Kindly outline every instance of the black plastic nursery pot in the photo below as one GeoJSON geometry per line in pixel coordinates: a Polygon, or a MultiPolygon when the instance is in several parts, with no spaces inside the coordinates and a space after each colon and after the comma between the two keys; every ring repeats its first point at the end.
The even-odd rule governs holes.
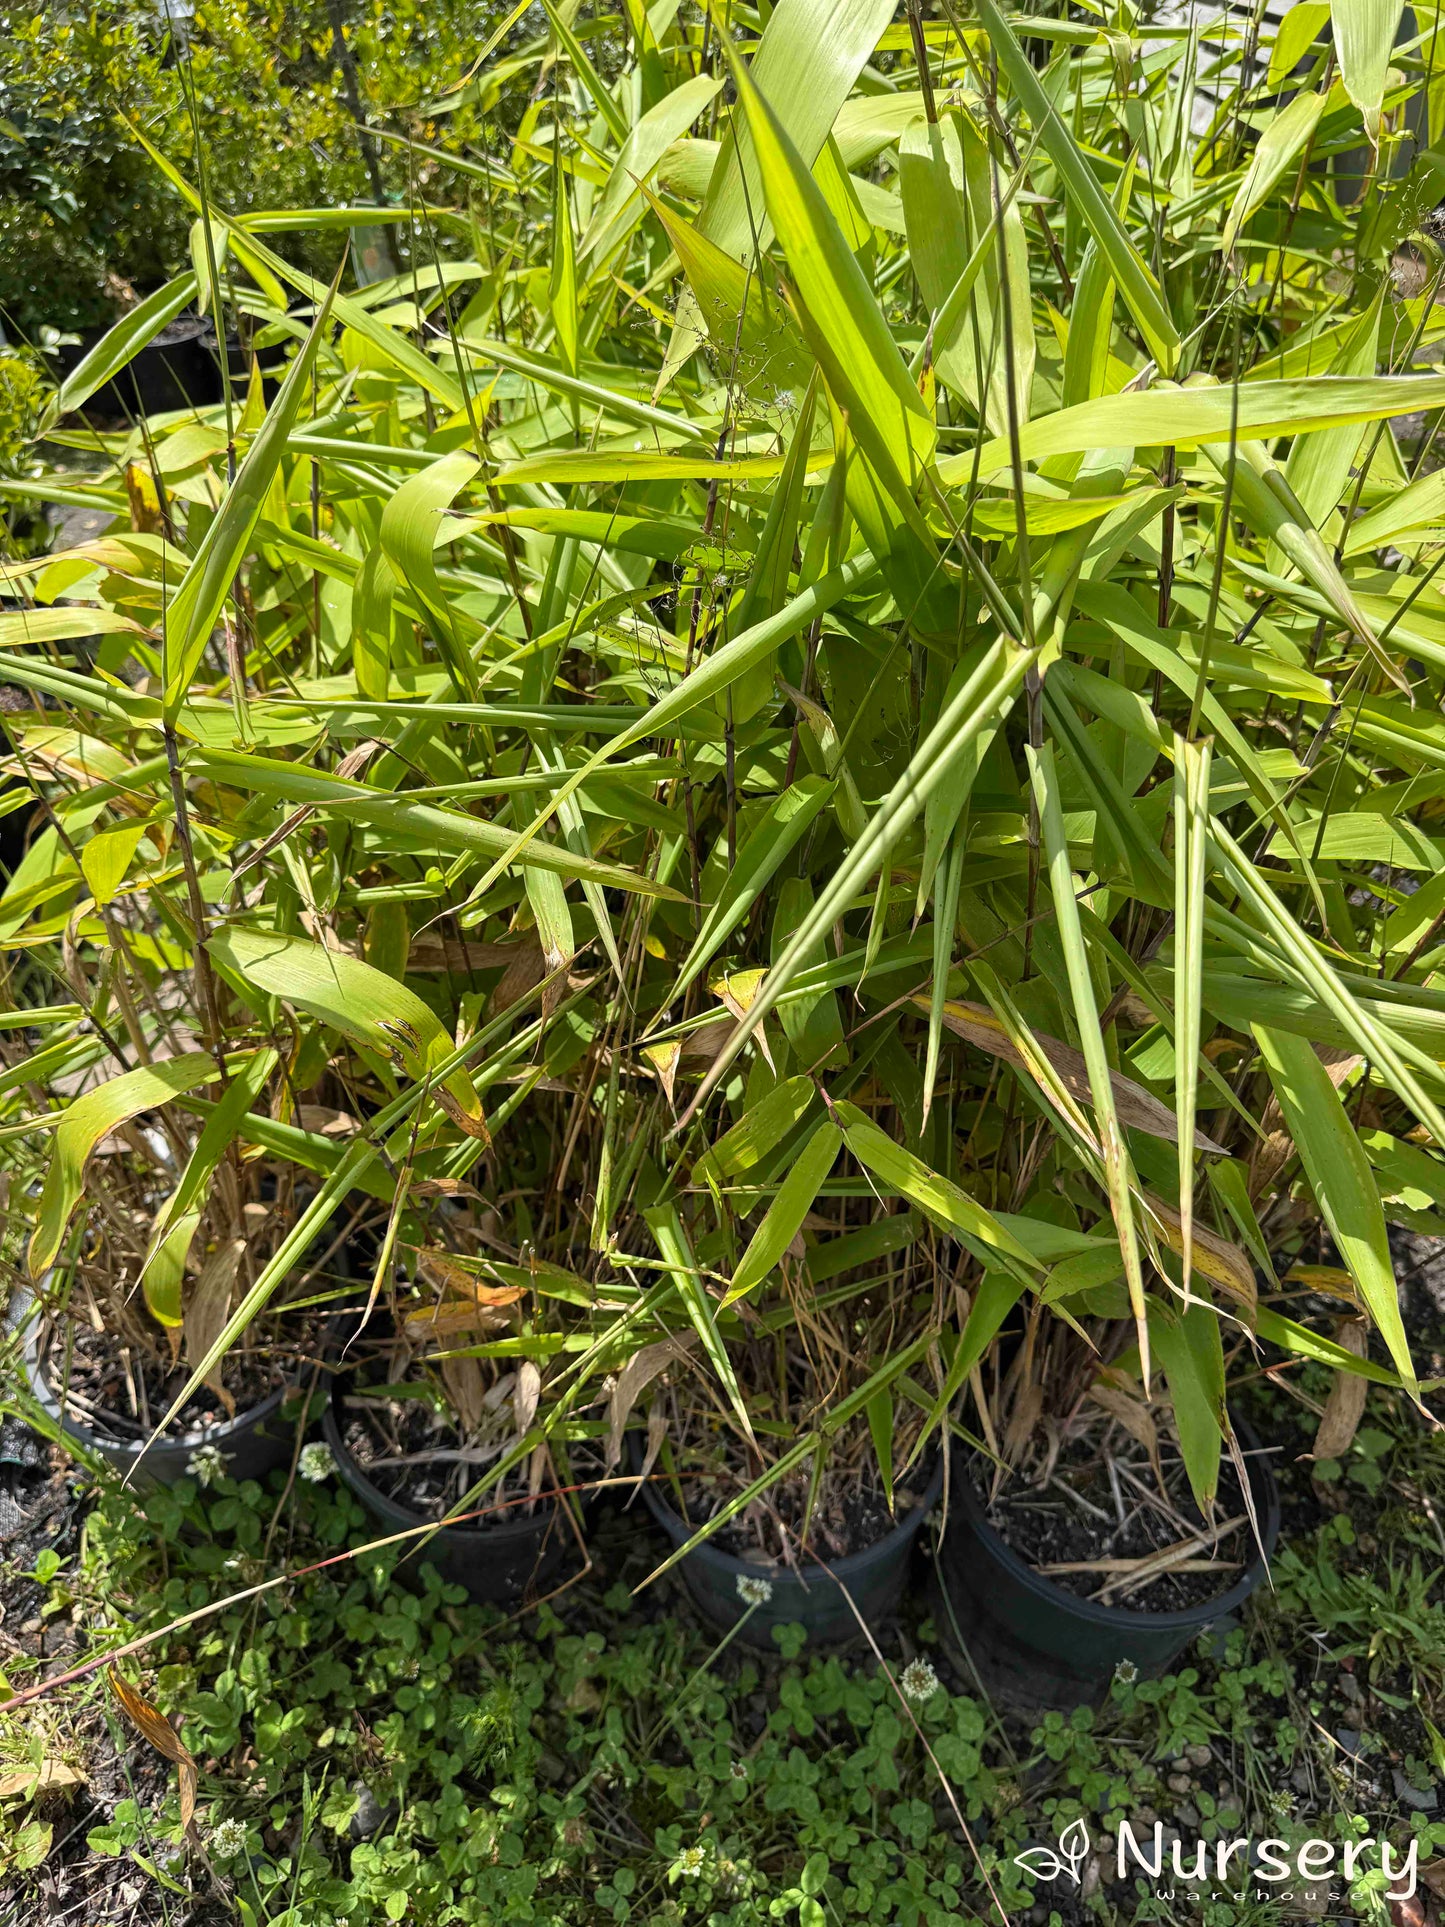
{"type": "Polygon", "coordinates": [[[990,1525],[970,1478],[963,1449],[957,1447],[946,1531],[937,1555],[936,1580],[943,1597],[938,1627],[947,1644],[962,1641],[967,1658],[1002,1696],[1028,1706],[1064,1706],[1102,1699],[1121,1664],[1132,1665],[1140,1678],[1161,1675],[1198,1636],[1237,1610],[1265,1579],[1280,1527],[1279,1495],[1274,1475],[1248,1426],[1235,1419],[1234,1430],[1244,1451],[1262,1545],[1233,1587],[1196,1607],[1164,1613],[1095,1604],[1036,1572],[990,1525]]]}
{"type": "MultiPolygon", "coordinates": [[[[870,1628],[881,1624],[897,1607],[905,1589],[916,1536],[944,1485],[942,1454],[922,1494],[897,1493],[898,1522],[884,1537],[859,1552],[832,1562],[805,1565],[800,1571],[734,1557],[706,1541],[683,1558],[679,1568],[694,1605],[711,1622],[727,1632],[747,1618],[737,1636],[744,1643],[774,1651],[773,1627],[801,1623],[811,1644],[840,1644],[863,1636],[859,1620],[870,1628]]],[[[669,1504],[658,1481],[650,1479],[641,1486],[645,1504],[676,1549],[693,1537],[697,1527],[688,1525],[669,1504]]],[[[629,1440],[633,1470],[641,1470],[642,1453],[634,1435],[629,1440]]]]}
{"type": "Polygon", "coordinates": [[[57,1393],[47,1374],[44,1325],[35,1319],[26,1333],[23,1358],[30,1389],[39,1407],[65,1437],[83,1452],[103,1459],[132,1489],[143,1490],[172,1485],[189,1473],[198,1452],[218,1452],[226,1475],[236,1480],[259,1479],[276,1466],[289,1462],[295,1448],[297,1421],[282,1414],[293,1388],[283,1385],[255,1405],[198,1430],[164,1436],[150,1444],[146,1434],[128,1438],[117,1431],[103,1430],[80,1418],[57,1393]]]}
{"type": "MultiPolygon", "coordinates": [[[[410,1556],[416,1564],[431,1563],[446,1581],[464,1586],[476,1602],[513,1607],[548,1592],[565,1578],[567,1566],[582,1563],[577,1536],[559,1501],[551,1501],[529,1516],[501,1513],[494,1519],[480,1519],[461,1524],[437,1525],[429,1536],[417,1540],[410,1556]]],[[[324,1379],[323,1436],[332,1453],[341,1480],[383,1529],[381,1537],[429,1525],[428,1516],[389,1497],[376,1486],[344,1442],[340,1402],[344,1394],[339,1379],[324,1379]]]]}
{"type": "MultiPolygon", "coordinates": [[[[142,416],[219,404],[224,394],[215,329],[208,318],[187,313],[174,318],[110,381],[97,390],[86,405],[90,412],[104,417],[142,416]]],[[[57,356],[63,376],[69,374],[108,330],[102,328],[84,332],[80,343],[63,346],[57,356]]],[[[234,339],[227,343],[228,366],[233,383],[246,381],[248,360],[234,339]]]]}

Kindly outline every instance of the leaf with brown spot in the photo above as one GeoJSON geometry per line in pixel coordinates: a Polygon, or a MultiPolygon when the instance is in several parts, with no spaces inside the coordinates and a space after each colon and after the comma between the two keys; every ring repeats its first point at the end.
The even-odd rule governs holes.
{"type": "Polygon", "coordinates": [[[1337,1267],[1303,1265],[1295,1264],[1285,1275],[1283,1283],[1302,1285],[1311,1292],[1334,1297],[1356,1307],[1360,1306],[1359,1293],[1349,1273],[1337,1267]]]}
{"type": "Polygon", "coordinates": [[[189,1832],[193,1823],[198,1783],[198,1771],[195,1760],[175,1730],[157,1708],[111,1666],[107,1673],[110,1686],[124,1712],[152,1748],[178,1767],[181,1824],[189,1832]]]}
{"type": "MultiPolygon", "coordinates": [[[[1195,1272],[1208,1280],[1236,1301],[1246,1322],[1252,1324],[1257,1302],[1257,1286],[1252,1263],[1243,1249],[1204,1227],[1196,1225],[1193,1234],[1193,1267],[1195,1272]]],[[[1177,1255],[1182,1255],[1182,1226],[1178,1211],[1153,1194],[1146,1194],[1145,1203],[1156,1221],[1163,1241],[1177,1255]]]]}

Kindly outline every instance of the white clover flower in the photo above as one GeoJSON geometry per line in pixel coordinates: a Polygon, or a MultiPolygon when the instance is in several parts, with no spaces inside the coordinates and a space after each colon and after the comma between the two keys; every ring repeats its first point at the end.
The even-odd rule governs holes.
{"type": "Polygon", "coordinates": [[[926,1703],[939,1690],[940,1684],[937,1674],[932,1664],[927,1658],[919,1657],[911,1661],[901,1674],[900,1689],[906,1698],[916,1704],[926,1703]]]}
{"type": "Polygon", "coordinates": [[[734,1759],[730,1765],[730,1775],[733,1780],[746,1781],[749,1776],[748,1764],[742,1759],[734,1759]]]}
{"type": "Polygon", "coordinates": [[[196,1479],[200,1486],[209,1487],[226,1474],[226,1459],[218,1446],[208,1443],[200,1446],[186,1461],[186,1473],[196,1479]]]}
{"type": "Polygon", "coordinates": [[[233,1858],[241,1854],[246,1848],[248,1830],[245,1822],[238,1818],[228,1818],[220,1821],[210,1831],[210,1848],[218,1858],[233,1858]]]}
{"type": "Polygon", "coordinates": [[[299,1457],[298,1468],[301,1478],[313,1483],[319,1483],[327,1479],[336,1469],[335,1457],[329,1445],[321,1441],[306,1444],[299,1457]]]}
{"type": "Polygon", "coordinates": [[[772,1583],[765,1579],[741,1573],[737,1579],[737,1592],[743,1603],[750,1608],[763,1606],[771,1601],[773,1593],[772,1583]]]}
{"type": "Polygon", "coordinates": [[[1138,1669],[1136,1664],[1128,1659],[1123,1659],[1115,1666],[1114,1679],[1119,1683],[1125,1685],[1132,1685],[1138,1679],[1138,1669]]]}
{"type": "Polygon", "coordinates": [[[706,1860],[705,1850],[700,1844],[683,1849],[679,1854],[673,1864],[673,1872],[680,1877],[694,1878],[702,1873],[706,1860]]]}

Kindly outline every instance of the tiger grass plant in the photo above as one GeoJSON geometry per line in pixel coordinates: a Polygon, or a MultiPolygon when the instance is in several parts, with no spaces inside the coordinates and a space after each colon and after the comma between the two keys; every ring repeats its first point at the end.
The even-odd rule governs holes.
{"type": "Polygon", "coordinates": [[[210,1201],[256,1158],[288,1170],[301,1209],[193,1347],[172,1414],[240,1342],[311,1249],[369,1200],[378,1225],[356,1285],[395,1316],[438,1315],[426,1358],[472,1397],[531,1367],[524,1419],[480,1483],[583,1438],[616,1463],[618,1427],[646,1413],[703,1467],[726,1429],[731,1483],[704,1530],[804,1478],[799,1543],[830,1467],[891,1488],[935,1453],[959,1409],[995,1455],[1026,1457],[1060,1384],[1109,1383],[1168,1420],[1206,1514],[1232,1439],[1228,1375],[1306,1358],[1422,1396],[1391,1268],[1390,1223],[1434,1232],[1445,1191],[1445,909],[1441,420],[1438,16],[1368,0],[1220,20],[859,0],[608,9],[546,4],[547,36],[511,54],[515,9],[436,99],[520,104],[513,136],[448,156],[471,200],[398,206],[414,266],[359,286],[344,245],[360,209],[232,210],[138,124],[131,132],[192,218],[191,261],[120,323],[59,389],[47,437],[94,471],[0,488],[113,510],[110,529],[66,553],[6,565],[5,724],[31,837],[0,901],[9,998],[33,1043],[3,1076],[6,1143],[45,1173],[29,1260],[33,1276],[107,1235],[99,1137],[151,1117],[163,1225],[201,1214],[127,1315],[182,1330],[220,1233],[210,1201]],[[238,329],[255,363],[222,405],[105,431],[85,403],[169,318],[196,306],[238,329]],[[329,287],[293,264],[294,235],[335,248],[329,287]],[[1306,1299],[1280,1269],[1329,1234],[1306,1299]]]}

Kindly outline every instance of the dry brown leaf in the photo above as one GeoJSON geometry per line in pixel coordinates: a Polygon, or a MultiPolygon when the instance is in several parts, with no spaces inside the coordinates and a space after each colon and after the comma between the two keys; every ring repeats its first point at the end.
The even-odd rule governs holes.
{"type": "Polygon", "coordinates": [[[1096,1380],[1089,1392],[1090,1399],[1116,1421],[1145,1448],[1157,1478],[1161,1476],[1158,1435],[1153,1416],[1141,1397],[1135,1396],[1118,1384],[1109,1384],[1096,1380]]]}
{"type": "MultiPolygon", "coordinates": [[[[741,1021],[747,1016],[768,972],[763,968],[727,973],[708,987],[736,1019],[741,1021]]],[[[765,1025],[760,1025],[756,1033],[758,1045],[770,1069],[776,1071],[772,1056],[765,1025]]]]}
{"type": "Polygon", "coordinates": [[[28,1798],[38,1792],[85,1783],[85,1774],[61,1762],[46,1758],[37,1767],[29,1765],[0,1774],[0,1799],[22,1794],[28,1798]]]}
{"type": "Polygon", "coordinates": [[[198,1771],[195,1760],[177,1733],[156,1707],[118,1673],[112,1664],[107,1673],[110,1686],[123,1710],[144,1738],[154,1749],[178,1768],[180,1811],[183,1827],[189,1832],[194,1818],[198,1780],[198,1771]]]}
{"type": "Polygon", "coordinates": [[[1003,1458],[1008,1465],[1017,1466],[1020,1462],[1025,1448],[1034,1434],[1043,1410],[1044,1399],[1042,1386],[1036,1377],[1029,1377],[1023,1384],[1016,1398],[1004,1435],[1003,1458]]]}
{"type": "Polygon", "coordinates": [[[312,1134],[338,1138],[349,1136],[355,1133],[359,1127],[357,1120],[347,1112],[327,1106],[303,1103],[297,1109],[297,1124],[304,1130],[312,1134]]]}
{"type": "Polygon", "coordinates": [[[408,1194],[414,1198],[426,1199],[463,1196],[483,1201],[482,1194],[463,1180],[455,1178],[437,1178],[411,1182],[408,1194]]]}
{"type": "Polygon", "coordinates": [[[520,1288],[497,1288],[497,1296],[491,1301],[469,1301],[452,1296],[432,1307],[408,1314],[404,1321],[407,1332],[412,1336],[438,1338],[466,1334],[483,1337],[506,1330],[509,1321],[502,1314],[502,1308],[523,1295],[520,1288]]]}
{"type": "Polygon", "coordinates": [[[410,972],[443,972],[459,974],[513,965],[529,953],[538,954],[537,945],[518,942],[491,944],[469,943],[428,932],[417,937],[411,942],[407,967],[410,972]]]}
{"type": "Polygon", "coordinates": [[[626,1422],[643,1389],[672,1363],[685,1356],[697,1343],[696,1333],[690,1333],[683,1336],[670,1337],[642,1348],[630,1358],[614,1381],[609,1403],[609,1424],[606,1469],[609,1473],[620,1460],[626,1422]]]}
{"type": "MultiPolygon", "coordinates": [[[[1315,1437],[1311,1457],[1316,1460],[1341,1458],[1353,1442],[1366,1407],[1369,1383],[1362,1375],[1341,1369],[1335,1375],[1315,1437]]],[[[1361,1359],[1367,1355],[1369,1322],[1361,1318],[1343,1318],[1335,1321],[1334,1338],[1339,1345],[1361,1359]]]]}
{"type": "Polygon", "coordinates": [[[484,1402],[486,1385],[479,1361],[470,1355],[445,1358],[439,1366],[443,1382],[463,1433],[469,1436],[480,1425],[485,1409],[484,1402]]]}
{"type": "Polygon", "coordinates": [[[677,1077],[691,1067],[689,1074],[697,1074],[712,1063],[733,1031],[734,1025],[725,1019],[717,1019],[687,1033],[682,1037],[643,1047],[642,1054],[653,1067],[670,1104],[674,1103],[674,1091],[677,1077]]]}
{"type": "Polygon", "coordinates": [[[497,1330],[508,1322],[499,1314],[526,1294],[523,1286],[490,1284],[474,1276],[442,1252],[425,1247],[418,1253],[418,1271],[423,1280],[443,1293],[435,1303],[414,1310],[405,1315],[404,1326],[409,1333],[434,1336],[471,1329],[497,1330]]]}
{"type": "Polygon", "coordinates": [[[546,973],[546,965],[541,945],[534,937],[514,947],[515,951],[492,995],[490,1006],[491,1016],[499,1015],[518,1001],[536,986],[546,973]]]}
{"type": "Polygon", "coordinates": [[[446,1114],[467,1136],[477,1140],[490,1148],[491,1134],[484,1115],[467,1112],[444,1084],[432,1086],[432,1096],[446,1114]]]}
{"type": "MultiPolygon", "coordinates": [[[[1023,1075],[1030,1076],[1026,1060],[992,1011],[974,1003],[949,1001],[943,1005],[943,1025],[973,1045],[999,1057],[1023,1075]]],[[[1117,1071],[1109,1072],[1117,1114],[1122,1124],[1174,1143],[1178,1141],[1177,1121],[1172,1110],[1140,1085],[1117,1071]]],[[[1075,1101],[1093,1107],[1085,1058],[1079,1051],[1046,1033],[1035,1031],[1033,1037],[1075,1101]]],[[[1226,1148],[1196,1129],[1193,1139],[1197,1150],[1222,1154],[1226,1148]]],[[[922,1011],[930,1010],[929,998],[919,995],[912,1000],[922,1011]]]]}
{"type": "Polygon", "coordinates": [[[528,1359],[521,1362],[518,1368],[513,1393],[514,1420],[518,1437],[524,1437],[531,1425],[540,1401],[541,1377],[539,1368],[533,1360],[528,1359]]]}
{"type": "MultiPolygon", "coordinates": [[[[237,1237],[222,1243],[209,1258],[186,1296],[183,1312],[183,1326],[186,1355],[192,1367],[206,1356],[224,1328],[230,1315],[232,1294],[241,1258],[246,1250],[246,1239],[237,1237]]],[[[235,1413],[235,1399],[223,1386],[219,1362],[205,1382],[221,1401],[230,1417],[235,1413]]]]}

